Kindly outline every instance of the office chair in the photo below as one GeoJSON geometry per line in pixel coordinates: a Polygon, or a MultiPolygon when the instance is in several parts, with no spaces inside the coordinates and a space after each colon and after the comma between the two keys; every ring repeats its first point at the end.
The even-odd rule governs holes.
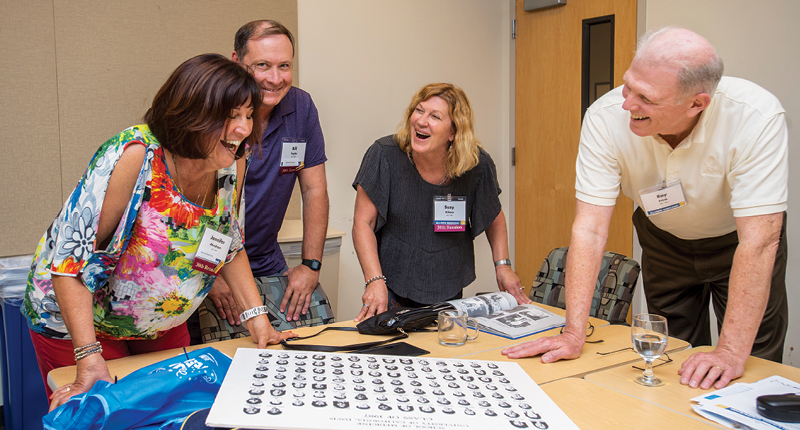
{"type": "MultiPolygon", "coordinates": [[[[271,324],[277,331],[284,331],[302,327],[323,325],[336,322],[327,295],[319,283],[312,293],[312,297],[308,311],[305,315],[301,315],[299,320],[289,322],[279,308],[284,293],[288,286],[288,278],[284,276],[257,278],[262,281],[256,285],[259,287],[262,301],[268,309],[267,314],[271,324]]],[[[198,309],[201,343],[207,343],[250,336],[245,323],[239,326],[231,326],[226,319],[221,319],[211,299],[206,298],[198,309]]]]}
{"type": "MultiPolygon", "coordinates": [[[[640,269],[639,263],[632,259],[621,254],[606,251],[603,257],[598,278],[591,305],[590,316],[606,320],[614,324],[627,324],[627,320],[640,269]]],[[[544,260],[529,293],[529,298],[533,301],[565,309],[566,305],[565,288],[565,275],[568,247],[560,247],[552,250],[544,260]]]]}

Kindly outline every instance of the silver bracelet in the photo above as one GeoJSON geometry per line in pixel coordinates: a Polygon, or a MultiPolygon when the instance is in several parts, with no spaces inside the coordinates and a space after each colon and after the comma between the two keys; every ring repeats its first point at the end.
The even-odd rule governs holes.
{"type": "Polygon", "coordinates": [[[257,316],[268,313],[268,308],[265,306],[258,306],[245,311],[240,314],[240,321],[245,322],[250,319],[257,316]]]}
{"type": "Polygon", "coordinates": [[[377,280],[382,279],[386,282],[386,277],[382,275],[378,275],[366,281],[364,288],[365,288],[371,283],[377,280]]]}
{"type": "Polygon", "coordinates": [[[75,353],[75,360],[76,362],[86,357],[95,353],[101,353],[101,355],[103,351],[102,346],[98,345],[93,347],[89,349],[85,349],[79,352],[75,353]]]}
{"type": "Polygon", "coordinates": [[[101,345],[100,341],[96,341],[96,342],[89,344],[76,348],[74,348],[74,353],[76,354],[84,350],[90,349],[101,345]]]}

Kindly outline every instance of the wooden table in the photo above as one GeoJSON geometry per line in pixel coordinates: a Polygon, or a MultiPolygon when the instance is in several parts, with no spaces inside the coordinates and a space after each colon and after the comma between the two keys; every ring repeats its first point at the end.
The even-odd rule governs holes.
{"type": "Polygon", "coordinates": [[[568,378],[541,385],[542,389],[577,426],[583,430],[602,430],[613,429],[617,430],[700,429],[713,429],[717,427],[701,417],[690,417],[583,379],[568,378]]]}
{"type": "MultiPolygon", "coordinates": [[[[669,354],[673,362],[653,368],[657,377],[666,383],[660,387],[645,387],[634,382],[633,379],[641,375],[642,371],[633,368],[629,365],[622,366],[586,375],[587,380],[617,391],[690,417],[701,417],[692,410],[690,399],[713,390],[694,389],[680,384],[678,372],[683,362],[691,355],[697,352],[709,352],[715,348],[709,346],[703,346],[669,354]]],[[[800,381],[800,369],[750,356],[746,363],[743,376],[730,383],[741,382],[751,383],[773,375],[779,375],[794,381],[800,381]]]]}
{"type": "MultiPolygon", "coordinates": [[[[563,360],[547,364],[542,363],[540,356],[521,359],[511,359],[501,354],[502,348],[521,343],[532,339],[519,339],[493,350],[473,353],[459,356],[459,358],[499,361],[516,361],[536,383],[540,385],[563,378],[582,378],[587,373],[631,363],[643,362],[641,356],[631,349],[631,327],[616,325],[607,325],[596,328],[593,335],[586,339],[592,341],[603,340],[603,343],[585,343],[580,358],[575,360],[563,360]],[[629,348],[621,351],[617,351],[624,348],[629,348]]],[[[679,339],[669,338],[669,352],[685,350],[690,346],[688,342],[679,339]]],[[[558,330],[552,332],[545,335],[558,334],[558,330]]]]}
{"type": "MultiPolygon", "coordinates": [[[[412,332],[406,342],[430,351],[430,357],[451,358],[460,358],[466,356],[478,359],[496,359],[494,358],[481,358],[472,355],[483,353],[491,354],[491,357],[501,356],[499,352],[502,348],[543,337],[558,334],[560,329],[554,329],[516,340],[512,340],[480,332],[479,338],[459,347],[451,347],[443,346],[438,343],[438,336],[436,332],[412,332]]],[[[107,362],[112,376],[121,378],[142,367],[174,356],[181,353],[182,349],[173,349],[141,355],[125,357],[107,362]]],[[[608,360],[593,356],[591,360],[565,361],[557,366],[563,369],[560,377],[564,377],[606,367],[611,365],[635,360],[639,356],[631,357],[625,354],[616,354],[608,360]],[[576,366],[579,370],[568,370],[576,366]]],[[[374,336],[362,335],[356,332],[330,331],[312,339],[296,342],[325,345],[342,345],[387,339],[392,336],[374,336]]],[[[250,337],[187,347],[188,351],[210,346],[232,357],[238,348],[254,348],[250,337]]],[[[48,375],[48,385],[53,389],[70,382],[74,381],[76,365],[52,370],[48,375]]],[[[601,345],[608,350],[630,346],[630,328],[623,328],[628,334],[608,339],[601,345]]],[[[604,320],[591,318],[591,323],[597,327],[592,338],[598,338],[601,329],[609,323],[604,320]]],[[[301,328],[292,331],[301,336],[315,334],[322,326],[301,328]]],[[[551,366],[542,364],[539,358],[529,359],[525,367],[532,368],[551,366]]],[[[541,304],[543,308],[563,316],[566,311],[541,304]]],[[[335,326],[356,326],[355,322],[351,320],[331,324],[335,326]]],[[[270,345],[268,349],[282,349],[281,345],[270,345]]]]}

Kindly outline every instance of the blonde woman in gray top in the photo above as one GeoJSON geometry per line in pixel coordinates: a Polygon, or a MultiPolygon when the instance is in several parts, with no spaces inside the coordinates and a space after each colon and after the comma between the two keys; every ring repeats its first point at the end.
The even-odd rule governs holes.
{"type": "Polygon", "coordinates": [[[498,288],[514,295],[520,303],[529,303],[518,277],[510,266],[505,218],[499,199],[500,190],[493,161],[474,135],[472,109],[464,92],[453,84],[438,83],[425,86],[414,95],[397,133],[377,140],[367,151],[353,185],[357,192],[353,232],[354,244],[365,279],[365,291],[362,297],[363,306],[356,320],[362,320],[393,307],[417,307],[462,297],[462,289],[475,280],[474,238],[485,231],[491,248],[495,265],[498,288]]]}

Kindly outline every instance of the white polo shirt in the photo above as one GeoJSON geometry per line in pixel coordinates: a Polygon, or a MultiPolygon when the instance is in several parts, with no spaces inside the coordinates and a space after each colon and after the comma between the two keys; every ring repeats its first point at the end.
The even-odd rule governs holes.
{"type": "Polygon", "coordinates": [[[756,84],[739,78],[723,77],[708,108],[704,110],[692,133],[674,149],[658,136],[638,137],[629,128],[630,113],[623,109],[622,87],[615,88],[595,102],[587,111],[582,127],[579,151],[576,163],[576,196],[580,201],[601,206],[613,206],[620,189],[638,205],[643,205],[638,191],[676,179],[680,179],[687,205],[650,216],[650,220],[659,228],[685,240],[718,237],[736,230],[734,217],[761,215],[783,212],[787,209],[788,189],[788,138],[784,110],[777,98],[756,84]]]}

